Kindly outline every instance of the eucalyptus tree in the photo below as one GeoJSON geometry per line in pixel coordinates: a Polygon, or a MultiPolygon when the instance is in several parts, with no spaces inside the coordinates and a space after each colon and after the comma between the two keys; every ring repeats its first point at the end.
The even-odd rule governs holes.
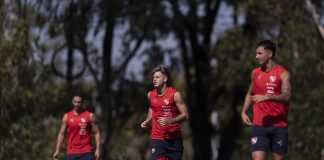
{"type": "MultiPolygon", "coordinates": [[[[250,76],[250,71],[256,66],[255,59],[254,46],[259,40],[266,39],[271,39],[278,43],[278,52],[276,58],[278,62],[290,70],[292,74],[292,89],[293,97],[290,105],[289,124],[289,145],[288,157],[292,159],[321,159],[320,153],[322,141],[313,145],[310,144],[321,139],[320,135],[323,129],[321,126],[322,121],[319,117],[323,112],[319,111],[321,100],[317,95],[322,92],[322,84],[318,81],[323,75],[322,69],[323,51],[323,42],[320,31],[308,9],[303,1],[290,2],[286,1],[249,1],[247,2],[237,2],[237,12],[241,17],[240,23],[231,29],[229,29],[227,34],[219,40],[215,48],[217,55],[213,55],[219,60],[219,73],[221,78],[217,81],[216,85],[221,86],[226,86],[226,91],[220,98],[218,102],[219,109],[227,115],[235,115],[240,109],[240,104],[233,111],[229,111],[227,105],[229,107],[227,94],[231,92],[238,94],[242,92],[234,88],[246,90],[250,76]],[[317,106],[312,109],[309,106],[317,106]],[[301,137],[306,134],[310,136],[301,137]],[[311,118],[311,121],[304,121],[311,118]]],[[[226,134],[222,135],[220,155],[219,159],[237,159],[243,157],[242,153],[248,153],[243,156],[250,156],[249,155],[248,145],[249,141],[249,129],[245,127],[238,130],[233,126],[223,129],[226,134]],[[238,138],[231,147],[228,145],[232,143],[232,138],[238,138]],[[227,143],[227,146],[222,145],[227,143]]],[[[323,3],[319,1],[312,1],[318,13],[323,12],[323,3]]],[[[220,115],[222,124],[233,124],[224,118],[225,115],[220,115]]],[[[244,96],[240,95],[242,101],[244,96]]]]}

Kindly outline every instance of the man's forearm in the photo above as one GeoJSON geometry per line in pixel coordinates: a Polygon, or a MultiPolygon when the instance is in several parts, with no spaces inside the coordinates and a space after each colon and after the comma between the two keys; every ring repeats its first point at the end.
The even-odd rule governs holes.
{"type": "Polygon", "coordinates": [[[95,135],[96,149],[97,150],[101,151],[100,150],[100,133],[98,130],[97,133],[95,135]]]}
{"type": "Polygon", "coordinates": [[[243,103],[242,113],[247,113],[248,110],[252,103],[252,96],[251,95],[247,95],[245,98],[244,105],[243,103]]]}
{"type": "Polygon", "coordinates": [[[188,116],[185,114],[181,114],[171,120],[171,123],[175,123],[182,122],[188,120],[188,116]]]}
{"type": "Polygon", "coordinates": [[[64,139],[64,134],[59,134],[57,139],[56,150],[58,153],[60,149],[64,139]]]}
{"type": "Polygon", "coordinates": [[[285,102],[286,103],[290,101],[290,95],[286,93],[281,93],[283,94],[275,95],[267,95],[267,99],[270,100],[274,101],[285,102]]]}
{"type": "Polygon", "coordinates": [[[149,122],[151,121],[152,117],[152,111],[150,109],[147,114],[146,121],[149,122]]]}
{"type": "Polygon", "coordinates": [[[148,122],[152,120],[152,115],[148,115],[146,118],[146,122],[147,120],[148,122]]]}

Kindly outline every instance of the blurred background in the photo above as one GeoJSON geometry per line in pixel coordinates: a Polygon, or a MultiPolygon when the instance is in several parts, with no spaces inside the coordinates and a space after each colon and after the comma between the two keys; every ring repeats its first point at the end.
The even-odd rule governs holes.
{"type": "MultiPolygon", "coordinates": [[[[250,80],[252,69],[257,66],[255,59],[255,44],[260,40],[269,39],[277,43],[278,47],[276,61],[288,69],[292,75],[292,99],[289,115],[289,148],[287,160],[324,160],[324,140],[323,136],[324,120],[324,0],[296,0],[292,1],[274,0],[248,0],[244,1],[232,0],[54,0],[50,1],[36,0],[1,0],[0,5],[0,88],[0,160],[47,160],[53,154],[60,125],[63,114],[72,109],[71,99],[74,92],[86,94],[86,106],[99,117],[102,136],[102,160],[141,160],[150,159],[149,141],[150,137],[150,129],[145,130],[140,128],[140,124],[145,118],[149,106],[146,95],[149,90],[153,89],[151,70],[158,64],[166,64],[172,72],[172,85],[182,92],[191,114],[190,121],[183,123],[184,147],[184,160],[243,160],[250,159],[249,147],[251,127],[242,125],[240,114],[244,99],[250,80]]],[[[64,156],[65,148],[62,148],[60,157],[64,156]]]]}

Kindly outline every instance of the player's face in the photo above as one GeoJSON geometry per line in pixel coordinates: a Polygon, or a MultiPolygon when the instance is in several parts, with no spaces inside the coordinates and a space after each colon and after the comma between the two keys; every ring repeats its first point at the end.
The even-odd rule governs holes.
{"type": "Polygon", "coordinates": [[[257,47],[256,50],[256,58],[257,62],[261,65],[265,65],[267,64],[269,60],[272,55],[272,52],[268,50],[264,49],[264,47],[260,46],[261,47],[257,47]]]}
{"type": "Polygon", "coordinates": [[[73,96],[72,102],[73,106],[79,108],[82,106],[83,102],[82,98],[77,96],[75,96],[74,98],[73,96]]]}
{"type": "Polygon", "coordinates": [[[166,83],[167,79],[167,78],[163,73],[159,72],[155,72],[153,75],[153,83],[154,87],[158,87],[162,86],[166,83]]]}

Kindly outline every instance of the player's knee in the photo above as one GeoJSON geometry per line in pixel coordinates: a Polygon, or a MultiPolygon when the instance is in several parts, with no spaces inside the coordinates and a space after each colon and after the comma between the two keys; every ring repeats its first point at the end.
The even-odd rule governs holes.
{"type": "Polygon", "coordinates": [[[253,160],[265,160],[264,157],[256,157],[252,156],[253,160]]]}
{"type": "Polygon", "coordinates": [[[284,160],[284,155],[279,154],[277,153],[272,154],[274,155],[274,160],[284,160]]]}
{"type": "Polygon", "coordinates": [[[253,152],[252,155],[253,160],[265,160],[265,153],[263,152],[253,152]]]}

